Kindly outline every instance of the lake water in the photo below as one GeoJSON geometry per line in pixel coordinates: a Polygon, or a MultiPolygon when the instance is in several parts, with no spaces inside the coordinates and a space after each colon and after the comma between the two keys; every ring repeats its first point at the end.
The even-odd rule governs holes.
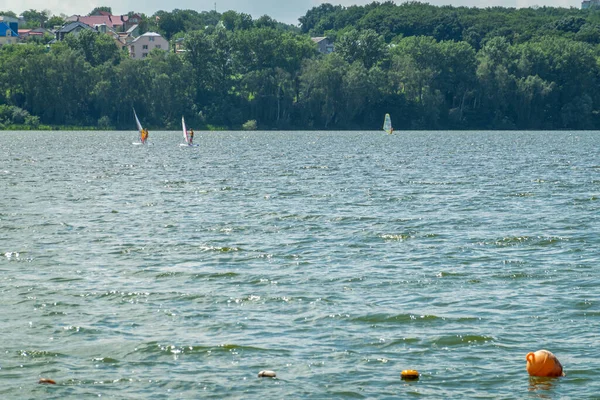
{"type": "Polygon", "coordinates": [[[600,344],[600,134],[593,132],[371,132],[196,132],[195,148],[181,147],[179,132],[150,132],[150,146],[135,146],[136,132],[0,132],[0,338],[0,399],[114,398],[119,399],[189,399],[504,398],[592,398],[599,395],[600,344]],[[565,368],[566,377],[554,379],[529,378],[525,369],[525,354],[543,348],[555,352],[565,368]],[[402,381],[400,371],[415,368],[422,374],[418,381],[402,381]],[[260,370],[275,370],[277,379],[256,377],[260,370]],[[53,378],[57,385],[39,385],[39,378],[53,378]]]}

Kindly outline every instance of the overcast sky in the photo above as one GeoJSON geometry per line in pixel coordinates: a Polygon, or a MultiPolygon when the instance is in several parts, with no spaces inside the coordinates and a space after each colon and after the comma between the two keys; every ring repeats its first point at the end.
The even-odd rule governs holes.
{"type": "MultiPolygon", "coordinates": [[[[111,6],[114,14],[125,14],[130,11],[134,11],[151,15],[159,10],[170,11],[174,9],[192,9],[200,12],[214,9],[216,4],[217,11],[221,13],[228,10],[251,14],[254,19],[266,14],[279,21],[298,25],[298,18],[304,15],[311,8],[327,2],[336,5],[340,4],[345,6],[354,5],[364,5],[372,2],[372,0],[344,0],[332,1],[310,0],[215,0],[172,0],[58,0],[21,0],[17,1],[5,0],[0,0],[0,11],[8,10],[19,14],[26,10],[32,9],[39,10],[50,10],[53,15],[65,14],[70,15],[76,14],[85,15],[98,6],[111,6]]],[[[511,7],[547,6],[560,7],[573,7],[580,8],[581,0],[430,0],[425,2],[434,5],[475,6],[480,7],[498,6],[511,7]]],[[[397,5],[404,1],[396,0],[397,5]]]]}

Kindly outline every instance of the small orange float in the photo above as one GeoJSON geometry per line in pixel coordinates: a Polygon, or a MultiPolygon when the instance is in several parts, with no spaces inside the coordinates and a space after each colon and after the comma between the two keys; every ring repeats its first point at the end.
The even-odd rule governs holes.
{"type": "Polygon", "coordinates": [[[416,370],[403,370],[401,373],[401,378],[404,380],[414,380],[419,379],[419,372],[416,370]]]}
{"type": "Polygon", "coordinates": [[[41,378],[38,383],[41,384],[56,384],[56,382],[54,380],[46,378],[41,378]]]}
{"type": "Polygon", "coordinates": [[[562,365],[554,354],[546,350],[537,350],[539,351],[527,353],[526,357],[527,363],[526,367],[530,376],[543,377],[555,377],[564,376],[562,365]]]}

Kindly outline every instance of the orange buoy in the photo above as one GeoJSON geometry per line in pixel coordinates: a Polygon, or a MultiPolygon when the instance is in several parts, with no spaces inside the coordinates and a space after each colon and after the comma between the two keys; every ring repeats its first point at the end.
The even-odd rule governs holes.
{"type": "Polygon", "coordinates": [[[48,378],[41,378],[38,383],[41,384],[55,384],[57,383],[53,380],[48,378]]]}
{"type": "Polygon", "coordinates": [[[415,380],[419,378],[419,372],[416,370],[403,370],[401,373],[401,378],[405,380],[415,380]]]}
{"type": "Polygon", "coordinates": [[[527,363],[526,367],[530,376],[545,377],[555,377],[564,376],[562,365],[554,354],[546,350],[537,350],[539,351],[527,353],[526,357],[527,363]]]}

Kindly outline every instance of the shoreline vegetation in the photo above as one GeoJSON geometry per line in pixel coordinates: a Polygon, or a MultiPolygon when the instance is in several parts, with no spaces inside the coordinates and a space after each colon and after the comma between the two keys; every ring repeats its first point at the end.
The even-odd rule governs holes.
{"type": "MultiPolygon", "coordinates": [[[[245,13],[188,10],[158,11],[151,16],[142,15],[141,32],[158,32],[170,42],[170,51],[152,50],[145,59],[131,59],[126,48],[119,48],[110,36],[89,29],[51,44],[52,35],[0,47],[0,130],[135,130],[132,108],[150,129],[177,130],[182,115],[194,130],[379,130],[386,112],[392,116],[395,130],[600,130],[600,9],[537,7],[516,9],[499,7],[475,8],[431,5],[424,3],[375,2],[362,6],[321,5],[308,10],[296,26],[281,23],[266,15],[256,19],[245,13]],[[328,54],[318,51],[315,37],[331,39],[335,50],[328,54]]],[[[62,25],[64,19],[31,9],[23,13],[26,28],[62,25]]],[[[110,7],[98,7],[90,13],[111,12],[110,7]]],[[[0,10],[0,15],[17,16],[14,12],[0,10]]]]}

